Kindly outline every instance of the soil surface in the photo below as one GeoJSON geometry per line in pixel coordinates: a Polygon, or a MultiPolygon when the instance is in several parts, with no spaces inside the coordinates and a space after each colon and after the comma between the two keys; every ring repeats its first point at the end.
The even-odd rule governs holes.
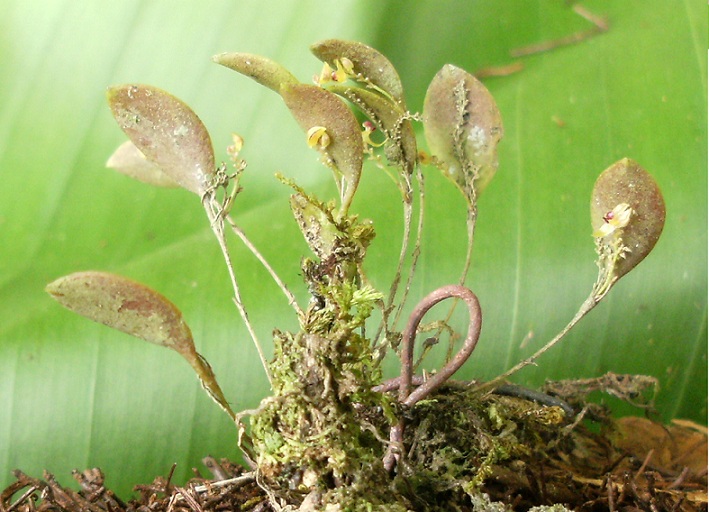
{"type": "MultiPolygon", "coordinates": [[[[538,506],[565,505],[552,510],[605,511],[707,511],[707,428],[690,421],[675,420],[667,426],[642,417],[628,417],[613,421],[603,407],[585,406],[584,411],[550,438],[539,435],[541,445],[521,450],[522,454],[491,465],[479,490],[490,498],[481,499],[464,490],[455,480],[448,486],[445,471],[435,469],[436,458],[426,460],[426,472],[440,471],[440,476],[428,481],[441,482],[433,486],[416,486],[414,480],[418,475],[398,475],[391,488],[404,493],[413,510],[452,510],[481,512],[510,510],[525,511],[538,506]],[[407,489],[418,489],[414,495],[407,495],[407,489]],[[429,496],[421,495],[423,489],[429,496]]],[[[289,507],[257,481],[257,474],[229,461],[206,457],[203,462],[210,474],[206,477],[195,470],[195,477],[182,485],[172,481],[171,475],[159,476],[150,484],[134,486],[134,497],[127,500],[120,498],[104,486],[104,476],[99,468],[73,472],[79,491],[63,487],[47,472],[40,479],[15,470],[16,481],[0,493],[0,512],[192,512],[309,510],[305,491],[289,507]]],[[[568,397],[578,393],[565,384],[566,388],[553,390],[555,395],[568,397]]],[[[588,381],[566,381],[576,385],[581,382],[586,392],[601,380],[588,381]]],[[[613,375],[614,389],[618,389],[618,376],[613,375]]]]}
{"type": "MultiPolygon", "coordinates": [[[[559,450],[537,464],[529,463],[497,467],[482,489],[492,500],[505,503],[513,510],[527,510],[533,506],[563,503],[568,509],[583,511],[707,511],[707,429],[690,422],[677,421],[666,427],[642,418],[628,417],[618,421],[615,439],[586,431],[570,452],[559,450]]],[[[272,511],[268,495],[243,468],[228,461],[206,458],[204,462],[212,474],[208,479],[200,475],[181,486],[170,481],[169,477],[158,477],[149,485],[135,485],[136,497],[125,502],[104,486],[104,476],[98,468],[73,474],[80,487],[78,492],[59,485],[52,474],[45,473],[41,480],[15,470],[16,481],[0,494],[0,512],[64,511],[73,512],[143,512],[272,511]]],[[[459,510],[475,510],[471,502],[462,498],[459,510]]]]}

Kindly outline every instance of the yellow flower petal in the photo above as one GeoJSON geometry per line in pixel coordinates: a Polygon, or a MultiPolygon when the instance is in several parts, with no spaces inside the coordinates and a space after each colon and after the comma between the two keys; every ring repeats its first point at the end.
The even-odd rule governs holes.
{"type": "Polygon", "coordinates": [[[233,144],[227,147],[227,153],[232,161],[236,161],[240,152],[243,147],[244,142],[242,137],[236,133],[232,133],[232,138],[233,144]]]}
{"type": "Polygon", "coordinates": [[[317,146],[322,149],[326,148],[330,142],[330,138],[326,131],[326,128],[321,126],[316,126],[311,128],[307,132],[307,142],[309,147],[313,147],[317,146]]]}
{"type": "Polygon", "coordinates": [[[632,215],[633,211],[629,204],[625,203],[620,203],[610,211],[603,216],[604,224],[592,234],[593,236],[599,238],[605,237],[615,232],[616,230],[621,229],[627,226],[632,215]]]}

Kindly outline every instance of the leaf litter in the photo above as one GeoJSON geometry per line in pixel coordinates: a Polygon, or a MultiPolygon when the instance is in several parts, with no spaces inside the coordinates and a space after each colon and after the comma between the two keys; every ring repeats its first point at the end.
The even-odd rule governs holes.
{"type": "MultiPolygon", "coordinates": [[[[636,163],[625,158],[605,171],[593,191],[592,210],[600,276],[588,300],[566,329],[533,356],[489,383],[446,381],[445,368],[429,380],[412,376],[410,356],[402,366],[402,375],[395,385],[374,386],[365,378],[364,393],[389,393],[399,387],[399,400],[357,401],[351,412],[359,427],[372,431],[360,439],[364,450],[374,441],[387,443],[379,433],[387,429],[381,412],[399,416],[400,428],[392,427],[389,446],[398,471],[384,484],[366,456],[355,473],[346,459],[355,454],[346,443],[328,457],[317,454],[312,460],[327,464],[319,485],[307,471],[292,471],[301,451],[285,454],[269,451],[268,439],[261,436],[261,455],[282,456],[286,464],[258,464],[252,472],[226,460],[204,459],[212,477],[205,478],[195,469],[195,477],[181,487],[172,483],[172,472],[148,485],[136,485],[134,498],[124,502],[104,485],[104,474],[97,468],[73,474],[81,490],[64,489],[49,472],[40,480],[15,470],[16,481],[0,494],[0,512],[54,510],[105,512],[131,511],[286,510],[316,510],[449,510],[497,511],[514,510],[707,510],[707,429],[682,420],[667,427],[646,418],[613,419],[608,407],[586,401],[588,394],[600,391],[637,406],[652,418],[656,380],[650,377],[608,374],[599,378],[549,383],[539,392],[501,382],[550,348],[652,249],[664,226],[664,203],[653,179],[636,163]],[[338,499],[369,490],[377,501],[352,508],[338,499]],[[287,484],[274,492],[273,477],[287,484]],[[400,496],[394,504],[385,493],[400,496]],[[626,187],[644,193],[637,198],[626,187]],[[326,499],[322,493],[332,486],[326,499]]],[[[370,141],[367,125],[361,134],[354,116],[335,99],[338,93],[354,101],[397,146],[385,156],[402,167],[402,195],[410,223],[411,173],[418,158],[444,169],[468,200],[469,247],[476,218],[475,199],[497,167],[495,147],[503,130],[493,101],[469,111],[485,94],[469,94],[478,87],[475,77],[453,67],[443,69],[431,85],[445,84],[444,91],[431,94],[454,99],[439,108],[424,108],[422,119],[430,147],[438,147],[437,156],[414,158],[415,144],[405,144],[410,114],[406,114],[398,76],[381,64],[378,52],[358,43],[333,40],[312,47],[326,66],[315,86],[294,83],[291,75],[263,59],[255,69],[251,57],[232,53],[224,64],[277,91],[335,175],[342,203],[335,217],[335,207],[302,194],[295,213],[315,209],[333,222],[324,223],[311,216],[301,224],[305,235],[330,225],[355,242],[350,266],[335,274],[328,254],[318,254],[324,261],[303,268],[315,285],[356,272],[372,234],[369,226],[360,226],[347,213],[360,176],[364,142],[370,141]],[[348,78],[372,88],[352,97],[350,87],[319,88],[327,81],[339,82],[348,78]],[[468,122],[478,111],[489,114],[484,125],[493,127],[489,134],[468,122]],[[444,110],[454,117],[438,126],[444,110]]],[[[128,85],[109,89],[109,99],[117,121],[142,154],[182,186],[200,196],[231,271],[222,229],[239,183],[227,194],[230,178],[237,182],[242,165],[232,177],[215,168],[210,138],[198,117],[181,101],[151,86],[128,85]],[[216,195],[221,187],[225,194],[221,203],[216,195]]],[[[322,285],[316,298],[333,301],[348,313],[354,302],[347,297],[365,294],[372,304],[384,296],[369,289],[350,289],[343,285],[344,295],[322,285]]],[[[305,341],[308,348],[320,348],[325,321],[303,322],[308,332],[297,336],[280,333],[281,342],[305,341]]],[[[361,304],[342,332],[325,332],[327,338],[340,339],[358,327],[370,311],[361,304]]],[[[258,414],[263,428],[277,419],[283,434],[304,425],[283,415],[258,414]]],[[[336,406],[323,433],[331,437],[342,420],[336,406]]],[[[239,290],[232,274],[237,308],[241,306],[239,290]]],[[[120,166],[134,169],[136,155],[120,166]]],[[[304,457],[315,453],[303,444],[304,457]]]]}
{"type": "MultiPolygon", "coordinates": [[[[667,426],[646,417],[613,418],[609,406],[586,400],[589,394],[601,392],[641,407],[651,417],[656,380],[648,377],[608,373],[601,378],[548,382],[540,391],[513,389],[471,399],[470,382],[450,381],[414,410],[407,430],[408,470],[393,482],[397,492],[408,493],[415,486],[417,495],[410,495],[411,510],[509,511],[539,510],[686,512],[707,510],[707,428],[690,421],[674,420],[667,426]],[[481,483],[478,493],[465,494],[447,464],[464,464],[471,475],[477,474],[481,483]],[[477,458],[469,442],[488,447],[477,458]],[[442,430],[441,424],[456,426],[442,430]],[[494,451],[497,461],[489,458],[494,451]]],[[[104,475],[99,468],[72,472],[80,490],[62,486],[52,474],[45,472],[42,478],[35,478],[15,469],[15,481],[0,494],[0,512],[163,512],[278,511],[259,481],[259,474],[226,459],[203,458],[208,475],[193,467],[194,477],[181,486],[171,481],[172,471],[148,484],[135,485],[133,496],[125,501],[105,486],[104,475]]]]}

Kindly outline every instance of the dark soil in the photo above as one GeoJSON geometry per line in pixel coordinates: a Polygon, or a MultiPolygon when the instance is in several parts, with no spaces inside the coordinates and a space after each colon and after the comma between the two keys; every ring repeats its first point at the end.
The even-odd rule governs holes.
{"type": "MultiPolygon", "coordinates": [[[[595,421],[588,421],[589,416],[604,414],[603,409],[586,408],[585,419],[567,424],[551,442],[545,440],[542,450],[530,448],[526,455],[512,457],[501,464],[492,465],[480,490],[494,502],[502,502],[511,510],[527,510],[533,506],[562,504],[573,511],[707,511],[707,428],[688,421],[675,421],[667,426],[640,417],[629,417],[618,420],[597,417],[595,421]]],[[[0,512],[153,512],[274,511],[267,492],[256,481],[253,473],[229,461],[206,457],[203,462],[211,474],[208,478],[198,474],[182,486],[172,482],[170,475],[156,478],[151,484],[134,486],[135,496],[126,502],[104,487],[104,474],[97,468],[73,474],[81,489],[77,492],[59,485],[52,474],[45,473],[40,480],[15,470],[16,481],[0,494],[0,512]]],[[[499,506],[488,509],[475,506],[470,496],[454,485],[441,487],[430,491],[436,496],[408,496],[414,510],[454,510],[467,511],[501,510],[499,506]],[[435,509],[429,503],[438,503],[435,509]]],[[[406,494],[408,476],[398,476],[395,486],[406,494]]],[[[408,488],[422,489],[410,480],[408,488]]],[[[441,482],[445,482],[445,474],[441,473],[441,482]]]]}

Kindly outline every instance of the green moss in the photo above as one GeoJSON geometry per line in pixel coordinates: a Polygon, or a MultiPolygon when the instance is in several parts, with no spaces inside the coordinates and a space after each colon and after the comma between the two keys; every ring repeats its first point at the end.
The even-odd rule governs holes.
{"type": "Polygon", "coordinates": [[[463,492],[473,494],[478,491],[497,465],[515,460],[524,461],[544,453],[548,443],[555,441],[564,418],[557,407],[543,407],[522,399],[496,395],[478,396],[464,387],[458,388],[449,387],[434,395],[432,399],[420,402],[412,411],[405,444],[412,447],[408,455],[408,474],[404,475],[416,494],[429,495],[440,501],[441,496],[463,492]]]}

